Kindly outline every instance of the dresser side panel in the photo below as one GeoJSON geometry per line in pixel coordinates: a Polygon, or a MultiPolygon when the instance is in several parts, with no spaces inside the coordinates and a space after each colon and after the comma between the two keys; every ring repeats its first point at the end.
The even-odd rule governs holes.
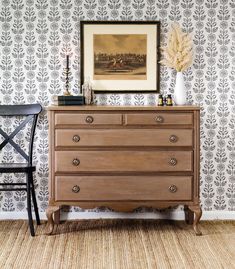
{"type": "Polygon", "coordinates": [[[54,193],[55,189],[54,189],[55,171],[55,132],[54,117],[55,115],[54,111],[48,111],[49,130],[49,201],[52,202],[54,201],[54,193]]]}

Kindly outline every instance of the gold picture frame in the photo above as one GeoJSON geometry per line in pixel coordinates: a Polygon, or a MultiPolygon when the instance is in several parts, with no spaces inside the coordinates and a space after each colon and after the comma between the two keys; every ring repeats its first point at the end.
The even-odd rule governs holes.
{"type": "Polygon", "coordinates": [[[160,41],[160,21],[144,21],[122,22],[116,21],[110,22],[80,21],[80,31],[81,35],[80,40],[81,60],[81,86],[88,79],[92,81],[94,91],[97,93],[144,92],[152,92],[159,93],[160,78],[159,59],[160,55],[159,51],[160,41]]]}

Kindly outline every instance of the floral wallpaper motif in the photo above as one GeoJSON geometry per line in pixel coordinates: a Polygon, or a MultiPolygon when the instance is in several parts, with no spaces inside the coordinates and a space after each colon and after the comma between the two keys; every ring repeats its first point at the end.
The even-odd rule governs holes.
{"type": "MultiPolygon", "coordinates": [[[[161,20],[161,41],[164,45],[168,28],[173,21],[178,21],[185,31],[192,33],[195,51],[193,66],[184,74],[190,103],[202,106],[201,116],[201,203],[204,210],[209,211],[216,210],[235,211],[235,205],[235,2],[231,0],[101,0],[1,0],[0,7],[0,104],[15,104],[39,102],[45,107],[49,105],[51,99],[51,95],[63,93],[64,83],[63,68],[65,64],[65,56],[68,52],[71,57],[71,75],[70,82],[72,93],[78,93],[80,81],[79,77],[80,64],[79,60],[80,48],[79,24],[80,20],[161,20]]],[[[37,195],[40,211],[44,211],[48,202],[48,121],[45,111],[39,118],[36,138],[34,160],[37,165],[37,171],[35,177],[37,195]]],[[[152,105],[156,104],[156,94],[101,94],[96,96],[97,104],[122,105],[152,105]]],[[[0,211],[26,211],[26,196],[24,192],[6,192],[0,194],[0,211]]],[[[165,67],[161,67],[161,92],[166,93],[173,93],[175,73],[165,67]]],[[[6,182],[21,181],[25,178],[19,174],[14,175],[1,175],[0,179],[6,182]]],[[[11,160],[15,157],[13,150],[9,145],[1,155],[4,160],[11,160]]],[[[9,132],[17,122],[7,119],[0,122],[9,132]]],[[[25,143],[21,133],[16,138],[19,143],[25,143]]],[[[75,211],[81,210],[75,207],[75,211]]]]}

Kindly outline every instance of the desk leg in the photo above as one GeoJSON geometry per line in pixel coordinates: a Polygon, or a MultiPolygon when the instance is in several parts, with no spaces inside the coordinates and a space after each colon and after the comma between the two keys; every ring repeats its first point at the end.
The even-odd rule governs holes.
{"type": "Polygon", "coordinates": [[[46,211],[46,215],[48,219],[48,223],[49,229],[48,227],[48,232],[47,234],[49,235],[53,233],[54,224],[56,223],[57,225],[58,221],[58,212],[60,209],[60,207],[58,206],[51,206],[49,205],[46,211]],[[54,213],[55,221],[54,223],[53,215],[54,213]]]}

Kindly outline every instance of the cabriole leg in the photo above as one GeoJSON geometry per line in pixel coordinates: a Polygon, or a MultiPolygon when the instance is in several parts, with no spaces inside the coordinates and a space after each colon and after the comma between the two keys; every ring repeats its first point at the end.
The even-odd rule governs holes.
{"type": "Polygon", "coordinates": [[[60,210],[60,207],[58,206],[51,206],[49,205],[46,211],[46,215],[48,220],[48,226],[49,226],[47,234],[49,235],[53,233],[54,226],[55,222],[54,224],[53,214],[56,214],[54,213],[60,210]]]}
{"type": "Polygon", "coordinates": [[[200,205],[191,205],[187,207],[192,211],[192,213],[193,211],[195,215],[193,223],[193,228],[197,236],[198,235],[202,235],[202,234],[199,228],[198,229],[198,224],[202,215],[202,211],[200,205]]]}
{"type": "Polygon", "coordinates": [[[190,225],[192,225],[194,220],[194,212],[193,212],[190,210],[189,209],[187,205],[185,205],[184,208],[185,218],[185,222],[190,225]]]}

